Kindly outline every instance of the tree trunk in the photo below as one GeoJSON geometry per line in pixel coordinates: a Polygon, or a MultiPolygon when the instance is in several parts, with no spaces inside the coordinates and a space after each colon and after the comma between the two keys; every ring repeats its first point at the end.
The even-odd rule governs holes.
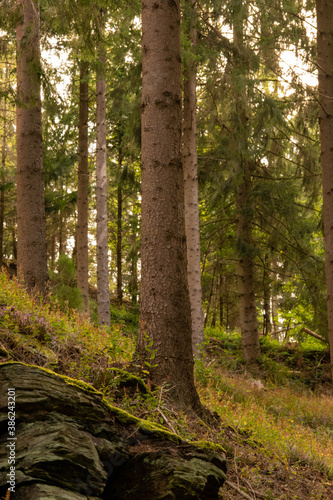
{"type": "Polygon", "coordinates": [[[191,338],[191,312],[187,279],[186,243],[184,213],[184,179],[181,154],[181,125],[182,121],[181,96],[180,17],[180,0],[142,0],[142,62],[143,66],[142,99],[142,215],[141,251],[142,271],[140,309],[140,327],[135,359],[143,368],[149,371],[152,382],[158,385],[168,383],[173,398],[185,407],[200,408],[200,403],[194,384],[192,343],[191,338]]]}
{"type": "Polygon", "coordinates": [[[253,263],[253,259],[251,255],[252,247],[252,225],[250,205],[250,188],[251,184],[249,168],[246,161],[243,162],[243,178],[238,188],[236,204],[237,211],[236,230],[236,235],[238,251],[237,270],[238,291],[239,303],[239,317],[242,340],[242,348],[243,354],[246,364],[251,365],[255,364],[260,355],[260,351],[255,294],[255,287],[253,263]]]}
{"type": "MultiPolygon", "coordinates": [[[[219,280],[219,314],[220,328],[223,328],[224,320],[224,309],[223,290],[223,277],[221,273],[219,280]]],[[[222,273],[222,269],[220,272],[222,273]]]]}
{"type": "Polygon", "coordinates": [[[270,308],[271,300],[271,290],[270,273],[268,269],[269,262],[268,255],[265,255],[264,263],[263,280],[263,335],[267,336],[271,334],[272,329],[271,316],[271,306],[270,308]]]}
{"type": "MultiPolygon", "coordinates": [[[[198,186],[197,157],[196,103],[196,66],[194,58],[194,54],[192,54],[192,59],[185,68],[184,75],[183,129],[183,157],[184,179],[185,213],[185,222],[187,245],[187,265],[188,279],[191,307],[192,335],[192,344],[194,355],[198,355],[198,346],[204,341],[203,324],[204,320],[202,306],[201,274],[200,261],[200,240],[199,217],[198,186]]],[[[195,7],[196,0],[187,0],[189,15],[188,13],[189,23],[188,34],[192,49],[193,50],[196,44],[195,7]]]]}
{"type": "Polygon", "coordinates": [[[204,319],[204,327],[208,326],[207,325],[209,314],[213,296],[215,281],[216,266],[215,264],[214,269],[211,284],[209,297],[208,297],[206,313],[204,319]]]}
{"type": "Polygon", "coordinates": [[[138,286],[137,265],[137,257],[133,255],[132,254],[131,261],[131,270],[130,285],[130,289],[132,305],[135,306],[137,303],[138,286]]]}
{"type": "MultiPolygon", "coordinates": [[[[4,102],[3,109],[3,132],[1,162],[1,181],[0,204],[0,269],[4,263],[3,256],[4,225],[5,201],[5,192],[4,194],[5,182],[6,161],[7,153],[7,99],[5,94],[3,102],[4,102]]],[[[8,69],[6,64],[5,70],[5,74],[4,89],[6,93],[7,87],[7,73],[8,69]]]]}
{"type": "MultiPolygon", "coordinates": [[[[240,178],[236,198],[236,233],[238,258],[237,263],[237,272],[239,307],[239,317],[242,340],[242,350],[245,361],[248,366],[254,365],[260,355],[260,351],[255,293],[254,269],[252,251],[252,214],[253,210],[251,206],[251,163],[247,157],[248,125],[246,94],[246,89],[240,87],[239,83],[235,83],[235,89],[237,117],[235,136],[235,151],[238,151],[238,158],[240,173],[240,178]]],[[[236,77],[241,74],[245,75],[247,70],[243,54],[245,49],[243,20],[244,16],[242,1],[236,7],[233,30],[235,44],[238,48],[235,58],[236,77]]]]}
{"type": "Polygon", "coordinates": [[[45,294],[48,278],[47,261],[47,248],[45,226],[44,188],[43,177],[42,120],[40,92],[40,33],[39,2],[35,0],[17,0],[17,5],[22,16],[17,27],[17,103],[16,112],[17,120],[16,124],[17,138],[17,209],[18,227],[18,275],[29,291],[35,289],[45,294]]]}
{"type": "MultiPolygon", "coordinates": [[[[120,306],[122,305],[123,301],[122,273],[122,192],[121,179],[118,184],[117,193],[117,250],[116,248],[117,254],[117,301],[120,306]]],[[[119,169],[121,169],[121,152],[119,155],[119,169]]]]}
{"type": "MultiPolygon", "coordinates": [[[[111,322],[110,317],[110,304],[109,285],[108,262],[108,227],[107,192],[107,162],[106,139],[106,86],[105,75],[101,70],[97,75],[96,92],[97,96],[96,105],[96,146],[97,150],[96,167],[96,196],[97,218],[97,292],[98,320],[99,324],[110,326],[111,322]]],[[[105,68],[105,57],[103,49],[101,49],[99,59],[101,65],[105,68]]]]}
{"type": "Polygon", "coordinates": [[[333,161],[333,33],[332,29],[333,25],[333,3],[327,0],[316,0],[317,20],[317,41],[318,55],[317,60],[319,79],[319,117],[321,148],[322,179],[323,187],[323,210],[325,245],[325,260],[327,295],[328,325],[328,329],[330,348],[331,369],[332,381],[333,379],[333,198],[332,194],[333,190],[333,171],[332,167],[333,161]]]}
{"type": "Polygon", "coordinates": [[[87,80],[88,74],[86,64],[81,62],[80,65],[80,91],[79,114],[79,137],[78,182],[78,209],[77,232],[77,285],[83,295],[85,313],[89,314],[89,293],[88,270],[88,196],[89,182],[88,159],[88,84],[87,80]]]}

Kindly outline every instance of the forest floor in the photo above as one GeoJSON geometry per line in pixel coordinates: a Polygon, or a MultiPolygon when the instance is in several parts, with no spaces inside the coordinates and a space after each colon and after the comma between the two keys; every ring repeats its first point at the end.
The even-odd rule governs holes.
{"type": "Polygon", "coordinates": [[[196,385],[202,402],[217,418],[216,423],[208,424],[195,415],[178,411],[167,398],[168,386],[152,390],[148,377],[143,383],[125,371],[134,350],[137,327],[137,311],[112,307],[112,328],[108,331],[95,327],[92,322],[77,314],[66,315],[53,306],[30,297],[11,279],[0,273],[0,363],[12,360],[44,366],[62,374],[89,382],[105,394],[108,401],[140,417],[162,424],[186,440],[212,442],[224,448],[228,464],[227,483],[220,492],[221,500],[263,499],[286,500],[333,499],[333,388],[329,378],[329,350],[314,339],[306,340],[297,344],[261,338],[261,350],[260,371],[255,380],[247,371],[241,355],[241,340],[238,334],[225,333],[218,328],[206,330],[206,340],[201,359],[196,362],[196,385]]]}

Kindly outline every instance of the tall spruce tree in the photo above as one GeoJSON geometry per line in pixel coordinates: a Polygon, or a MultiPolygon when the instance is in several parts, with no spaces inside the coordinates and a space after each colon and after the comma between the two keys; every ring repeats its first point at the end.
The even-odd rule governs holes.
{"type": "Polygon", "coordinates": [[[199,209],[198,194],[197,142],[196,109],[196,64],[194,51],[196,44],[197,33],[196,26],[196,10],[195,8],[196,0],[187,0],[184,19],[187,26],[187,33],[190,45],[190,50],[186,58],[183,82],[184,91],[183,114],[183,157],[184,179],[185,221],[187,248],[187,259],[188,279],[191,307],[192,337],[192,344],[194,355],[198,354],[198,346],[204,341],[203,326],[202,293],[201,286],[200,249],[199,209]]]}
{"type": "Polygon", "coordinates": [[[332,381],[333,379],[333,199],[332,195],[333,191],[333,171],[332,167],[333,159],[333,59],[333,5],[331,1],[327,0],[317,0],[316,4],[317,18],[317,48],[318,52],[317,59],[319,79],[319,115],[321,150],[322,178],[323,190],[323,205],[325,248],[326,276],[327,294],[328,320],[328,328],[330,347],[331,369],[332,381]]]}
{"type": "Polygon", "coordinates": [[[172,2],[165,0],[143,0],[142,5],[142,207],[142,237],[141,250],[142,272],[140,306],[140,328],[136,352],[136,358],[144,369],[149,370],[152,381],[157,384],[169,383],[172,396],[186,407],[198,408],[199,401],[194,384],[192,347],[191,340],[191,315],[187,279],[184,210],[184,182],[181,155],[181,71],[180,48],[180,0],[172,2]]]}
{"type": "Polygon", "coordinates": [[[99,60],[100,65],[97,71],[96,80],[96,201],[97,223],[97,292],[98,320],[100,324],[104,324],[110,326],[111,321],[110,316],[109,274],[108,271],[108,227],[107,192],[107,161],[106,138],[107,133],[106,128],[106,86],[105,63],[106,62],[105,49],[103,41],[103,11],[101,11],[99,17],[100,21],[99,25],[101,37],[98,48],[99,60]]]}
{"type": "Polygon", "coordinates": [[[17,133],[17,181],[18,257],[18,275],[29,290],[38,289],[40,293],[45,293],[48,280],[44,198],[43,167],[42,118],[40,92],[41,63],[40,58],[40,31],[39,2],[35,0],[17,0],[17,5],[21,15],[17,27],[17,119],[16,123],[17,133]]]}
{"type": "Polygon", "coordinates": [[[85,313],[89,313],[89,283],[88,260],[88,206],[89,180],[88,157],[88,113],[89,115],[88,74],[87,63],[81,60],[80,67],[79,102],[79,127],[78,131],[79,135],[78,148],[78,207],[77,230],[77,285],[83,295],[85,313]]]}
{"type": "Polygon", "coordinates": [[[247,99],[247,90],[244,84],[248,63],[245,53],[244,28],[244,21],[248,16],[246,2],[237,2],[233,18],[233,41],[235,45],[234,60],[234,92],[236,100],[235,119],[235,144],[236,158],[239,177],[236,198],[236,217],[237,259],[237,271],[240,323],[243,355],[246,362],[250,366],[256,363],[260,355],[259,336],[258,330],[253,257],[252,226],[253,209],[251,202],[252,175],[254,162],[248,152],[249,130],[249,105],[247,99]]]}

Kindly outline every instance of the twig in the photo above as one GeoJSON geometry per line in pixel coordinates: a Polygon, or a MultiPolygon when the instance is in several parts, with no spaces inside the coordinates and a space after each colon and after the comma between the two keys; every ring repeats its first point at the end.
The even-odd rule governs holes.
{"type": "Polygon", "coordinates": [[[244,492],[233,483],[232,483],[228,480],[224,483],[236,491],[242,496],[246,499],[249,500],[253,500],[253,498],[252,498],[244,492]]]}
{"type": "Polygon", "coordinates": [[[165,423],[170,429],[174,434],[178,435],[178,434],[175,429],[171,423],[164,414],[160,408],[157,408],[158,413],[160,414],[163,419],[165,423]]]}
{"type": "Polygon", "coordinates": [[[162,398],[163,386],[161,386],[161,388],[159,397],[158,408],[156,409],[160,409],[161,400],[162,398]]]}
{"type": "Polygon", "coordinates": [[[166,424],[174,434],[178,435],[178,434],[175,429],[171,423],[167,418],[160,408],[160,406],[162,398],[163,386],[161,386],[159,397],[158,406],[156,410],[161,416],[166,424]]]}

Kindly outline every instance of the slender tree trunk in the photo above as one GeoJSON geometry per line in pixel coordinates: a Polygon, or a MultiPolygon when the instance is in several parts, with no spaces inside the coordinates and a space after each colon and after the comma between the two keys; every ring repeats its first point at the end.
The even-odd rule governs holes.
{"type": "Polygon", "coordinates": [[[131,259],[131,272],[130,285],[130,289],[132,305],[136,305],[137,303],[138,285],[137,264],[137,260],[136,256],[133,255],[131,259]]]}
{"type": "Polygon", "coordinates": [[[269,262],[268,255],[265,255],[264,263],[263,280],[263,335],[270,335],[272,330],[271,315],[271,306],[270,308],[271,300],[271,292],[270,273],[268,269],[269,262]]]}
{"type": "Polygon", "coordinates": [[[17,242],[15,228],[15,224],[13,224],[12,229],[12,247],[13,257],[16,262],[17,262],[18,258],[17,246],[17,242]]]}
{"type": "Polygon", "coordinates": [[[207,325],[209,314],[213,296],[215,281],[216,265],[214,268],[212,280],[211,284],[210,293],[208,299],[206,312],[204,320],[204,327],[208,326],[207,325]]]}
{"type": "MultiPolygon", "coordinates": [[[[204,321],[202,306],[201,272],[200,265],[200,240],[199,217],[198,186],[197,157],[196,103],[196,66],[193,53],[193,59],[188,64],[184,72],[184,91],[183,114],[183,157],[184,179],[185,213],[185,222],[187,245],[187,261],[188,279],[191,307],[192,333],[192,345],[194,354],[198,355],[198,348],[204,339],[203,325],[204,321]]],[[[193,49],[196,45],[195,6],[196,0],[187,0],[189,23],[188,35],[193,49]]]]}
{"type": "Polygon", "coordinates": [[[317,38],[318,56],[317,60],[319,77],[319,117],[321,148],[322,179],[323,187],[323,209],[324,225],[325,247],[325,259],[327,294],[328,324],[328,328],[330,348],[331,369],[332,381],[333,379],[333,199],[332,195],[333,189],[333,171],[332,167],[333,163],[333,5],[331,1],[327,0],[317,0],[316,4],[317,16],[317,38]]]}
{"type": "Polygon", "coordinates": [[[83,295],[85,313],[89,314],[89,293],[88,270],[88,198],[89,182],[88,159],[88,85],[87,78],[88,76],[86,64],[81,62],[80,67],[80,90],[79,113],[79,144],[78,177],[78,209],[77,232],[77,285],[83,295]]]}
{"type": "Polygon", "coordinates": [[[256,303],[255,298],[255,283],[254,276],[253,259],[251,255],[252,247],[252,223],[250,205],[250,188],[251,184],[249,168],[246,160],[243,165],[243,178],[238,188],[236,204],[237,208],[236,233],[238,251],[237,270],[238,291],[239,303],[239,317],[242,339],[242,349],[244,358],[247,364],[251,365],[255,364],[260,354],[256,303]]]}
{"type": "Polygon", "coordinates": [[[47,245],[46,240],[43,171],[42,138],[42,119],[40,93],[40,33],[39,2],[35,0],[16,0],[22,17],[17,27],[17,106],[16,110],[17,152],[17,206],[18,228],[18,276],[29,290],[37,289],[40,293],[45,293],[48,279],[47,260],[47,245]]]}
{"type": "Polygon", "coordinates": [[[224,320],[224,309],[223,290],[223,277],[221,273],[219,280],[219,313],[220,327],[223,328],[224,320]]]}
{"type": "MultiPolygon", "coordinates": [[[[121,306],[123,302],[123,295],[122,272],[122,210],[123,212],[122,206],[123,196],[122,192],[121,179],[119,182],[117,189],[117,246],[116,250],[117,256],[117,300],[119,305],[121,306]]],[[[120,150],[119,152],[119,172],[121,172],[122,162],[122,155],[120,150]]]]}
{"type": "MultiPolygon", "coordinates": [[[[4,263],[3,256],[3,251],[4,229],[4,224],[5,202],[5,194],[4,190],[5,184],[6,159],[7,155],[7,100],[5,95],[4,99],[3,116],[3,136],[2,143],[1,166],[1,186],[2,188],[0,194],[0,269],[4,263]]],[[[5,81],[4,83],[6,92],[7,86],[7,66],[5,72],[5,81]]]]}
{"type": "MultiPolygon", "coordinates": [[[[97,149],[96,168],[96,190],[97,212],[97,292],[98,318],[99,324],[110,326],[111,323],[110,314],[109,276],[108,269],[108,221],[107,198],[107,161],[106,138],[106,86],[105,75],[102,71],[97,73],[96,94],[97,92],[96,112],[96,145],[97,149]]],[[[105,55],[103,49],[100,49],[100,53],[99,60],[102,66],[105,67],[105,55]]]]}
{"type": "MultiPolygon", "coordinates": [[[[248,135],[248,118],[246,108],[246,89],[242,89],[237,82],[235,86],[236,105],[238,120],[236,128],[235,149],[238,153],[238,157],[240,172],[240,178],[236,198],[236,208],[237,212],[236,225],[237,250],[238,254],[237,273],[239,304],[239,316],[242,339],[242,350],[245,361],[248,366],[255,365],[260,353],[259,337],[255,296],[255,286],[252,250],[252,217],[251,194],[251,162],[246,158],[248,135]]],[[[243,56],[245,48],[244,39],[244,14],[242,1],[236,7],[233,30],[234,42],[239,51],[235,54],[235,67],[238,74],[245,74],[247,70],[243,56]]]]}
{"type": "Polygon", "coordinates": [[[142,273],[140,307],[140,327],[135,359],[142,363],[142,367],[149,370],[152,382],[158,384],[169,383],[170,393],[181,405],[199,409],[200,403],[194,384],[192,343],[191,338],[191,312],[187,279],[187,267],[184,210],[184,179],[181,150],[181,125],[182,121],[181,98],[180,14],[180,0],[142,0],[142,62],[143,66],[142,101],[142,217],[141,251],[142,273]]]}
{"type": "Polygon", "coordinates": [[[62,209],[60,209],[59,216],[58,238],[58,250],[59,256],[65,253],[64,240],[64,223],[62,209]]]}

